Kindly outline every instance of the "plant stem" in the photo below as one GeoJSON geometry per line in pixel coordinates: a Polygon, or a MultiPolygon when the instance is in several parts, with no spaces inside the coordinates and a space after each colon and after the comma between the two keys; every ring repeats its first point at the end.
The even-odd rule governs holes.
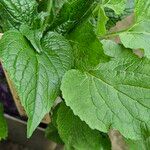
{"type": "Polygon", "coordinates": [[[45,29],[49,20],[50,15],[52,8],[53,4],[53,0],[48,0],[47,5],[48,3],[47,9],[47,13],[50,14],[46,17],[44,25],[44,29],[45,29]]]}

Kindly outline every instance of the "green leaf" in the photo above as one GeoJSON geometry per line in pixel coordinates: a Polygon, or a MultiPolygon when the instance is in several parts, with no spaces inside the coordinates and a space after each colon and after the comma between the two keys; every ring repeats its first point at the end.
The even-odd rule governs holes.
{"type": "Polygon", "coordinates": [[[122,18],[124,18],[134,13],[135,4],[134,0],[127,0],[126,8],[125,9],[122,15],[122,18]]]}
{"type": "MultiPolygon", "coordinates": [[[[38,12],[40,12],[40,14],[44,14],[42,25],[41,25],[44,30],[46,30],[46,27],[50,24],[52,23],[53,17],[54,17],[52,12],[54,11],[52,11],[54,6],[53,5],[54,1],[52,0],[42,0],[38,2],[38,12]]],[[[40,20],[39,20],[40,22],[42,21],[40,20]]]]}
{"type": "Polygon", "coordinates": [[[2,139],[6,139],[8,135],[8,130],[6,121],[3,115],[3,108],[1,104],[0,105],[0,142],[2,139]]]}
{"type": "Polygon", "coordinates": [[[60,136],[65,143],[65,146],[67,150],[72,150],[70,149],[79,150],[83,150],[87,149],[92,150],[100,150],[107,149],[107,150],[111,149],[110,146],[110,140],[109,142],[107,135],[106,137],[101,135],[99,131],[94,130],[90,129],[88,125],[84,122],[79,119],[79,117],[75,116],[74,115],[71,109],[68,107],[63,103],[62,103],[59,108],[57,114],[57,119],[58,131],[60,135],[60,136]]]}
{"type": "Polygon", "coordinates": [[[38,12],[45,12],[47,15],[45,20],[44,18],[44,23],[45,27],[49,28],[48,27],[52,24],[50,23],[53,23],[53,20],[57,15],[64,4],[65,2],[66,4],[67,0],[42,0],[38,2],[39,6],[38,4],[38,12]]]}
{"type": "Polygon", "coordinates": [[[119,130],[123,135],[124,137],[134,139],[142,139],[143,135],[150,136],[150,127],[149,123],[150,113],[150,105],[149,101],[150,93],[150,60],[144,58],[140,59],[129,50],[108,41],[104,43],[109,45],[109,49],[104,50],[113,58],[109,62],[101,64],[100,67],[94,70],[82,72],[78,70],[72,70],[67,72],[63,78],[61,89],[67,106],[70,106],[73,111],[75,115],[77,115],[89,125],[92,129],[96,129],[103,132],[108,132],[112,128],[119,130]]]}
{"type": "Polygon", "coordinates": [[[100,36],[102,36],[106,34],[106,26],[108,19],[108,18],[105,13],[104,8],[101,6],[99,6],[98,11],[98,18],[97,23],[96,34],[100,36]]]}
{"type": "Polygon", "coordinates": [[[148,20],[150,19],[150,1],[148,0],[135,0],[135,21],[137,22],[148,20]]]}
{"type": "Polygon", "coordinates": [[[138,141],[126,140],[126,142],[130,150],[149,150],[150,144],[150,137],[149,137],[144,140],[138,141]]]}
{"type": "Polygon", "coordinates": [[[52,141],[56,142],[56,143],[64,145],[62,144],[64,144],[60,137],[57,129],[53,124],[54,123],[50,123],[46,129],[46,138],[47,138],[52,141]]]}
{"type": "Polygon", "coordinates": [[[51,114],[51,122],[46,129],[46,133],[45,131],[46,134],[45,134],[48,139],[57,143],[60,144],[64,145],[64,143],[60,137],[60,136],[58,132],[57,119],[57,115],[60,105],[59,103],[54,109],[51,114]]]}
{"type": "Polygon", "coordinates": [[[106,23],[106,28],[108,31],[113,27],[115,26],[118,21],[121,21],[121,15],[119,15],[115,14],[115,13],[112,9],[106,8],[105,9],[105,13],[108,18],[107,25],[106,23]]]}
{"type": "Polygon", "coordinates": [[[125,5],[126,7],[127,0],[103,0],[103,3],[102,3],[104,6],[109,8],[115,11],[116,14],[120,14],[123,13],[124,9],[125,11],[125,5]]]}
{"type": "Polygon", "coordinates": [[[95,0],[70,0],[63,4],[63,5],[56,17],[55,17],[53,22],[49,29],[50,30],[55,30],[60,33],[66,33],[68,32],[78,24],[87,14],[91,9],[91,7],[92,7],[95,0]]]}
{"type": "Polygon", "coordinates": [[[41,41],[43,34],[41,30],[40,29],[36,30],[31,30],[29,26],[25,25],[21,25],[20,30],[23,35],[28,39],[34,48],[38,53],[42,52],[43,50],[42,51],[41,41]]]}
{"type": "MultiPolygon", "coordinates": [[[[113,0],[103,0],[96,8],[97,14],[98,14],[95,19],[97,23],[96,32],[98,36],[104,36],[111,27],[115,26],[118,21],[120,21],[127,16],[129,16],[132,12],[133,14],[134,4],[133,0],[117,0],[119,1],[113,0]],[[106,29],[107,27],[107,31],[106,29]]],[[[94,12],[95,14],[95,11],[94,12]]]]}
{"type": "MultiPolygon", "coordinates": [[[[150,30],[149,32],[150,24],[150,17],[149,13],[150,7],[150,2],[146,0],[136,0],[135,7],[135,21],[134,21],[132,26],[131,27],[127,27],[127,29],[122,31],[123,32],[117,32],[113,34],[114,36],[119,35],[122,43],[126,48],[136,49],[140,49],[144,50],[144,56],[150,58],[150,48],[149,44],[150,40],[150,30]]],[[[109,37],[109,35],[106,36],[109,37]]]]}
{"type": "Polygon", "coordinates": [[[43,50],[41,54],[37,53],[24,37],[17,31],[10,31],[5,33],[0,43],[0,57],[3,65],[9,76],[11,81],[12,81],[19,96],[21,103],[25,109],[26,112],[29,118],[28,121],[28,137],[30,137],[33,132],[43,118],[45,114],[49,112],[52,106],[54,101],[59,94],[59,88],[61,79],[65,72],[71,68],[72,64],[72,50],[70,45],[68,41],[62,36],[56,33],[52,32],[47,33],[41,41],[43,50]]]}
{"type": "Polygon", "coordinates": [[[144,55],[149,58],[150,58],[150,43],[149,45],[150,41],[150,19],[149,21],[141,22],[138,24],[137,24],[127,31],[120,34],[120,37],[121,41],[125,47],[133,49],[143,49],[144,51],[144,55]]]}
{"type": "Polygon", "coordinates": [[[39,1],[38,2],[39,6],[38,4],[38,12],[49,12],[50,13],[53,1],[54,0],[43,0],[45,1],[41,0],[39,1]]]}
{"type": "Polygon", "coordinates": [[[33,26],[34,19],[37,17],[37,4],[36,0],[1,0],[0,3],[0,16],[2,23],[1,22],[3,30],[6,31],[10,29],[15,28],[19,29],[19,28],[21,24],[25,24],[29,26],[33,26]]]}
{"type": "Polygon", "coordinates": [[[109,57],[105,55],[103,51],[102,45],[94,32],[94,28],[90,23],[86,21],[86,22],[81,23],[77,28],[68,35],[68,39],[71,41],[74,52],[75,64],[75,68],[79,68],[79,69],[83,70],[87,69],[88,70],[95,68],[100,62],[104,62],[110,60],[107,58],[109,57]]]}
{"type": "Polygon", "coordinates": [[[58,12],[68,0],[56,0],[52,3],[54,3],[55,10],[55,14],[59,13],[58,12]]]}
{"type": "Polygon", "coordinates": [[[120,21],[130,15],[133,14],[134,10],[134,0],[128,0],[124,11],[122,12],[124,13],[119,14],[115,14],[115,13],[112,9],[106,8],[105,7],[105,12],[107,16],[109,19],[107,22],[107,25],[106,26],[108,30],[112,27],[114,27],[118,21],[120,21]]]}

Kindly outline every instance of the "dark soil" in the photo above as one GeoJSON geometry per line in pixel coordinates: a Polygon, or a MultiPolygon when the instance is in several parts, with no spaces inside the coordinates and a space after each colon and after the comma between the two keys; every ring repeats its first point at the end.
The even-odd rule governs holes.
{"type": "Polygon", "coordinates": [[[10,114],[13,116],[18,116],[18,112],[15,105],[10,91],[7,83],[6,80],[1,64],[0,65],[0,103],[3,103],[4,107],[5,113],[10,114]]]}
{"type": "Polygon", "coordinates": [[[10,141],[3,141],[5,142],[0,142],[0,150],[33,150],[31,149],[30,149],[24,146],[16,144],[17,143],[13,143],[10,141]]]}

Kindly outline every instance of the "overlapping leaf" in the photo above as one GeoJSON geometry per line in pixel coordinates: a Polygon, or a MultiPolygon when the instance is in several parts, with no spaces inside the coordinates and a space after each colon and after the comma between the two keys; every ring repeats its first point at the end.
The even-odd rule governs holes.
{"type": "Polygon", "coordinates": [[[98,131],[90,129],[88,125],[84,122],[79,119],[78,117],[73,114],[72,110],[63,103],[58,110],[57,119],[58,131],[60,135],[60,136],[65,143],[65,146],[67,150],[72,150],[70,149],[79,150],[83,150],[87,149],[92,150],[101,150],[105,149],[109,150],[110,148],[110,142],[107,137],[101,135],[98,131]]]}
{"type": "Polygon", "coordinates": [[[150,24],[150,12],[149,14],[150,6],[150,2],[146,0],[136,0],[135,3],[135,19],[132,27],[131,27],[125,31],[121,33],[117,33],[116,32],[117,36],[119,34],[120,36],[121,41],[124,46],[128,48],[136,49],[140,49],[144,50],[144,56],[150,58],[150,48],[149,44],[150,40],[150,30],[149,32],[150,24]]]}
{"type": "Polygon", "coordinates": [[[41,41],[42,45],[43,52],[39,54],[18,31],[10,31],[5,33],[0,43],[0,58],[6,71],[7,72],[15,87],[19,96],[21,102],[24,107],[29,118],[28,123],[28,137],[30,137],[32,133],[41,121],[45,114],[49,112],[52,106],[54,101],[59,93],[59,89],[61,78],[67,70],[71,69],[72,63],[72,50],[68,41],[63,37],[56,33],[52,32],[47,33],[41,41]]]}
{"type": "Polygon", "coordinates": [[[125,47],[135,49],[140,49],[144,50],[144,55],[149,58],[150,58],[150,30],[149,31],[150,27],[150,20],[149,20],[144,22],[144,21],[137,24],[127,31],[123,33],[120,34],[120,37],[121,41],[125,47]]]}
{"type": "Polygon", "coordinates": [[[92,25],[87,21],[81,23],[75,30],[68,35],[68,38],[72,44],[73,50],[74,50],[75,62],[75,67],[80,69],[82,70],[86,69],[87,70],[95,68],[101,62],[105,62],[109,60],[109,57],[104,54],[103,50],[102,45],[99,40],[96,36],[94,32],[94,29],[92,25]]]}
{"type": "Polygon", "coordinates": [[[54,141],[55,142],[63,145],[64,143],[61,138],[58,132],[58,126],[57,121],[58,111],[60,107],[60,104],[58,104],[53,110],[51,117],[51,122],[46,129],[46,134],[45,134],[48,139],[54,141]]]}
{"type": "Polygon", "coordinates": [[[63,5],[56,17],[55,17],[53,22],[49,29],[50,30],[55,30],[60,33],[65,33],[69,31],[85,17],[89,11],[93,4],[95,0],[70,0],[63,4],[63,5]]]}
{"type": "Polygon", "coordinates": [[[134,4],[133,0],[117,0],[119,1],[113,0],[103,0],[105,1],[100,1],[100,3],[99,3],[94,11],[94,17],[96,24],[96,32],[98,36],[103,36],[107,33],[106,27],[108,30],[112,27],[115,26],[117,22],[121,20],[125,17],[131,15],[132,12],[133,14],[134,4]],[[96,13],[97,11],[97,15],[95,15],[96,13]]]}
{"type": "Polygon", "coordinates": [[[133,139],[142,139],[143,135],[148,136],[150,135],[150,105],[149,101],[150,95],[150,70],[149,66],[150,64],[150,60],[143,58],[141,59],[134,55],[128,50],[122,47],[108,41],[103,42],[106,53],[107,54],[112,57],[111,62],[101,64],[99,68],[94,70],[82,72],[78,70],[72,70],[67,72],[64,77],[61,88],[66,104],[72,108],[73,112],[77,115],[89,125],[92,129],[96,129],[104,132],[108,132],[110,128],[118,129],[125,137],[133,139]]]}
{"type": "Polygon", "coordinates": [[[128,0],[124,11],[122,12],[124,13],[118,14],[114,14],[116,13],[112,10],[108,8],[105,9],[106,14],[109,19],[106,26],[108,30],[112,27],[114,27],[118,21],[120,21],[126,17],[132,14],[133,14],[134,10],[134,0],[128,0]]]}
{"type": "Polygon", "coordinates": [[[115,11],[116,14],[120,14],[123,13],[124,10],[127,2],[127,0],[104,0],[103,3],[104,6],[110,8],[115,11]]]}
{"type": "Polygon", "coordinates": [[[20,31],[23,35],[23,37],[24,35],[27,39],[32,45],[37,52],[40,53],[42,52],[41,40],[43,36],[43,33],[41,29],[35,30],[31,30],[31,28],[29,26],[25,25],[21,25],[20,30],[20,31]]]}
{"type": "Polygon", "coordinates": [[[129,149],[134,150],[134,149],[137,150],[148,150],[150,146],[150,137],[147,138],[139,141],[126,140],[127,146],[128,144],[129,149]]]}
{"type": "Polygon", "coordinates": [[[46,129],[45,133],[46,137],[47,138],[52,141],[56,142],[58,144],[62,144],[63,146],[64,143],[60,137],[58,133],[58,131],[57,127],[54,126],[52,122],[51,122],[46,129]]]}
{"type": "Polygon", "coordinates": [[[106,34],[106,25],[108,20],[109,20],[107,16],[106,15],[104,8],[100,5],[98,5],[95,10],[98,15],[97,16],[96,32],[96,33],[98,36],[102,36],[106,34]]]}
{"type": "Polygon", "coordinates": [[[139,22],[145,20],[143,21],[147,20],[150,20],[150,1],[146,0],[135,0],[135,16],[136,22],[139,22]]]}

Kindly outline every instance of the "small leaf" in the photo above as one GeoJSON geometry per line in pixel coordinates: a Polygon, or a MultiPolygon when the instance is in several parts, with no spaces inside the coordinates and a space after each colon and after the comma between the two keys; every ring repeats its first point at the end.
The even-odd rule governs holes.
{"type": "Polygon", "coordinates": [[[120,34],[120,37],[121,41],[126,48],[137,49],[143,49],[144,51],[144,55],[149,58],[150,58],[150,30],[149,31],[150,25],[150,20],[148,21],[142,22],[138,24],[137,24],[127,31],[120,34]]]}
{"type": "Polygon", "coordinates": [[[1,104],[0,105],[0,142],[2,139],[6,139],[8,135],[8,130],[6,121],[3,115],[3,108],[1,104]]]}
{"type": "Polygon", "coordinates": [[[21,25],[20,30],[20,31],[23,35],[24,36],[28,39],[26,40],[29,40],[32,45],[37,52],[39,53],[43,51],[42,48],[41,44],[41,40],[43,35],[42,31],[40,29],[36,30],[31,30],[29,26],[25,25],[21,25]]]}
{"type": "Polygon", "coordinates": [[[110,146],[110,142],[107,136],[106,137],[101,135],[98,131],[90,129],[88,125],[84,122],[79,119],[79,117],[75,116],[74,115],[71,109],[68,107],[63,103],[62,103],[59,108],[57,114],[57,119],[58,131],[60,135],[60,136],[65,143],[65,146],[67,150],[72,150],[70,149],[79,150],[83,150],[87,149],[92,150],[100,150],[107,149],[107,150],[111,149],[110,146]]]}
{"type": "Polygon", "coordinates": [[[67,106],[70,106],[73,111],[75,115],[77,115],[89,125],[92,129],[96,129],[103,132],[108,132],[112,128],[119,130],[123,135],[124,137],[133,139],[135,140],[143,138],[143,135],[150,136],[150,127],[149,123],[150,113],[150,105],[149,101],[150,93],[150,60],[145,58],[141,59],[134,55],[131,51],[120,46],[114,46],[107,41],[106,46],[108,43],[110,48],[105,50],[106,51],[110,50],[113,52],[106,52],[112,57],[111,61],[101,64],[98,69],[87,71],[72,70],[67,72],[63,78],[61,89],[67,106]],[[119,56],[114,56],[115,53],[119,56]],[[116,49],[117,47],[120,47],[116,50],[116,49]]]}
{"type": "Polygon", "coordinates": [[[20,32],[16,31],[10,31],[5,33],[0,43],[0,58],[2,62],[4,68],[13,83],[18,94],[21,102],[29,118],[28,121],[28,137],[30,137],[35,129],[41,121],[45,115],[45,114],[49,112],[55,100],[59,94],[59,88],[62,76],[64,75],[64,73],[72,67],[72,50],[70,45],[68,41],[62,36],[56,33],[52,32],[47,33],[44,37],[41,42],[43,51],[39,55],[33,48],[23,36],[20,32]]]}
{"type": "Polygon", "coordinates": [[[115,14],[115,13],[112,9],[106,8],[105,7],[105,12],[107,16],[109,19],[106,26],[108,30],[112,27],[114,27],[118,21],[120,21],[128,16],[131,16],[129,15],[133,14],[134,10],[134,0],[128,0],[124,11],[122,12],[124,13],[119,14],[115,14]]]}
{"type": "Polygon", "coordinates": [[[104,8],[101,6],[99,6],[98,15],[97,25],[96,32],[97,35],[102,36],[106,34],[106,26],[108,19],[108,18],[105,13],[104,8]]]}

